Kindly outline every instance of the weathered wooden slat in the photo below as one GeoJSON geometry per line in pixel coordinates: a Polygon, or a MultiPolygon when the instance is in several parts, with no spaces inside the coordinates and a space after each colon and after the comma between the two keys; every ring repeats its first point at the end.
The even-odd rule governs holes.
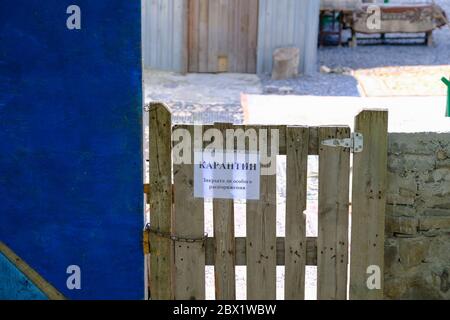
{"type": "MultiPolygon", "coordinates": [[[[235,266],[246,266],[247,261],[246,258],[246,237],[235,237],[235,246],[236,250],[235,259],[235,266]]],[[[312,238],[306,238],[306,266],[317,266],[317,238],[310,237],[312,238]]],[[[216,241],[214,237],[209,237],[206,242],[206,265],[211,266],[215,266],[215,241],[216,241]]],[[[285,266],[285,238],[279,237],[276,244],[276,260],[277,266],[285,266]]]]}
{"type": "MultiPolygon", "coordinates": [[[[279,155],[286,155],[287,151],[286,146],[286,126],[281,126],[272,125],[274,126],[254,125],[234,125],[232,129],[237,130],[241,129],[244,130],[251,128],[253,128],[257,130],[262,127],[269,129],[279,129],[279,155]]],[[[318,145],[318,127],[309,127],[309,140],[308,155],[318,155],[319,150],[318,145]]],[[[209,125],[203,125],[204,131],[213,128],[217,128],[213,125],[209,124],[209,125]]],[[[190,125],[175,125],[174,130],[178,128],[188,128],[190,125]]],[[[205,142],[205,146],[209,144],[209,142],[205,142]]]]}
{"type": "MultiPolygon", "coordinates": [[[[349,206],[349,189],[350,149],[325,146],[320,145],[319,154],[319,188],[318,221],[318,284],[317,296],[319,300],[340,299],[346,299],[347,291],[348,249],[348,228],[349,206]]],[[[319,132],[319,141],[330,139],[341,139],[350,137],[350,129],[346,127],[320,127],[319,132]]]]}
{"type": "MultiPolygon", "coordinates": [[[[236,136],[241,137],[242,137],[242,133],[237,132],[242,130],[244,134],[248,129],[253,129],[257,131],[261,128],[266,128],[269,132],[273,129],[277,129],[279,133],[279,155],[286,155],[286,126],[274,126],[252,125],[248,126],[242,125],[233,125],[232,129],[235,130],[236,136]]],[[[194,130],[190,127],[194,127],[194,125],[175,125],[173,128],[174,131],[178,129],[183,129],[194,130]]],[[[202,125],[203,131],[204,133],[211,129],[217,129],[217,125],[215,124],[202,125]]],[[[203,142],[203,147],[209,146],[210,142],[208,141],[203,142]]],[[[235,138],[235,145],[238,149],[236,142],[236,137],[235,138]]]]}
{"type": "MultiPolygon", "coordinates": [[[[261,175],[260,180],[260,200],[248,200],[246,204],[247,252],[247,298],[250,300],[272,300],[276,299],[276,174],[271,175],[261,175]]],[[[259,145],[266,145],[269,153],[271,144],[270,130],[267,135],[259,145]]]]}
{"type": "Polygon", "coordinates": [[[318,131],[318,127],[310,127],[309,130],[309,152],[308,150],[309,155],[318,155],[319,153],[318,131]]]}
{"type": "MultiPolygon", "coordinates": [[[[150,184],[144,184],[143,187],[144,193],[146,196],[147,200],[147,204],[151,205],[150,204],[150,197],[151,191],[150,184]]],[[[172,185],[172,203],[174,198],[174,196],[173,198],[174,190],[174,185],[172,185]]]]}
{"type": "Polygon", "coordinates": [[[364,147],[363,152],[354,154],[353,163],[352,208],[351,249],[350,282],[350,299],[383,299],[384,242],[387,166],[387,142],[388,112],[379,110],[368,110],[360,113],[355,120],[355,131],[363,134],[364,140],[364,147]],[[367,284],[368,276],[367,271],[370,266],[379,266],[381,285],[380,289],[369,290],[367,284]]]}
{"type": "MultiPolygon", "coordinates": [[[[235,285],[235,252],[234,227],[234,201],[227,199],[214,199],[213,204],[213,216],[215,244],[215,286],[216,300],[233,300],[236,298],[235,285]]],[[[226,128],[231,128],[233,124],[217,124],[216,126],[222,133],[224,136],[226,128]]],[[[217,151],[221,152],[224,150],[219,150],[217,151]]]]}
{"type": "MultiPolygon", "coordinates": [[[[194,198],[194,166],[193,162],[194,156],[194,148],[191,149],[191,164],[182,164],[174,163],[175,203],[173,227],[173,232],[176,236],[191,239],[201,239],[204,234],[204,203],[203,199],[194,198]]],[[[188,243],[184,242],[175,242],[175,299],[180,300],[203,300],[205,297],[205,247],[203,242],[188,243]]],[[[194,127],[190,126],[183,136],[183,139],[191,139],[194,146],[194,127]]]]}
{"type": "Polygon", "coordinates": [[[236,298],[235,287],[235,252],[234,229],[234,205],[232,200],[215,200],[213,204],[214,220],[214,235],[216,240],[214,249],[215,253],[214,269],[215,275],[215,294],[216,300],[233,300],[236,298]]]}
{"type": "Polygon", "coordinates": [[[150,205],[150,185],[148,184],[144,184],[144,193],[146,196],[145,195],[146,200],[146,204],[150,205]]]}
{"type": "Polygon", "coordinates": [[[208,17],[208,72],[218,72],[219,41],[220,33],[222,33],[226,30],[221,30],[220,20],[219,15],[219,0],[209,0],[208,17]]]}
{"type": "MultiPolygon", "coordinates": [[[[171,144],[171,116],[170,111],[162,104],[156,103],[150,105],[149,116],[149,134],[150,138],[149,155],[149,167],[150,177],[149,188],[153,191],[149,194],[150,204],[150,220],[152,229],[158,230],[164,233],[171,233],[172,205],[172,177],[171,144]]],[[[165,238],[159,237],[152,233],[150,235],[150,277],[149,282],[150,286],[151,298],[157,300],[161,299],[165,300],[173,298],[172,283],[173,250],[171,241],[165,238]]]]}
{"type": "Polygon", "coordinates": [[[304,212],[306,208],[307,184],[307,165],[308,161],[309,129],[306,127],[288,127],[286,134],[287,160],[286,183],[287,196],[286,199],[286,220],[285,269],[285,298],[289,300],[304,300],[306,253],[306,218],[304,212]]]}

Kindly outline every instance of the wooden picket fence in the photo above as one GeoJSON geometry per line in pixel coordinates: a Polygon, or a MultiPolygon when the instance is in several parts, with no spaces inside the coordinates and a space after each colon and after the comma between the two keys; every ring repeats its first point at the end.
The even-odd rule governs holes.
{"type": "MultiPolygon", "coordinates": [[[[188,300],[205,298],[205,265],[215,266],[215,295],[217,300],[234,300],[236,296],[235,266],[247,266],[247,300],[276,300],[276,265],[285,265],[285,298],[291,300],[304,299],[306,266],[317,266],[317,299],[381,299],[383,295],[383,282],[380,290],[367,287],[367,268],[372,265],[380,266],[383,281],[384,247],[384,228],[387,158],[387,112],[380,110],[364,110],[355,119],[355,132],[363,134],[364,144],[362,152],[354,153],[347,147],[342,148],[323,145],[323,140],[351,138],[351,129],[343,126],[305,127],[277,126],[251,126],[255,130],[279,128],[280,141],[279,146],[280,155],[286,155],[287,166],[285,238],[276,238],[276,187],[277,175],[261,176],[260,200],[246,200],[246,238],[236,238],[234,232],[234,200],[213,199],[214,237],[204,238],[204,200],[193,197],[194,164],[172,165],[172,134],[175,129],[182,128],[192,133],[194,125],[172,126],[170,113],[163,104],[152,104],[149,111],[150,123],[150,183],[145,187],[150,207],[151,231],[146,232],[145,246],[149,248],[149,286],[151,299],[167,299],[188,300]],[[308,155],[319,155],[318,238],[306,238],[305,216],[307,193],[307,165],[308,155]],[[353,153],[353,173],[351,202],[349,197],[350,177],[350,161],[353,153]],[[349,219],[351,215],[351,256],[349,257],[349,219]],[[350,287],[348,297],[347,290],[348,282],[350,287]]],[[[251,127],[217,124],[203,127],[216,129],[235,128],[247,129],[251,127]]]]}

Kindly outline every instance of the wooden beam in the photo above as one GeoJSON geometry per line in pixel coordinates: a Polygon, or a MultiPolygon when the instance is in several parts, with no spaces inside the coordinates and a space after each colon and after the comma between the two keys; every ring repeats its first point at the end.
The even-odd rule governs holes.
{"type": "MultiPolygon", "coordinates": [[[[257,130],[261,128],[268,129],[268,130],[275,129],[279,129],[279,155],[286,155],[287,151],[286,144],[286,134],[287,126],[278,126],[274,125],[270,126],[258,125],[234,125],[230,128],[235,130],[242,129],[242,130],[253,129],[257,130]]],[[[309,127],[309,136],[308,155],[319,155],[318,127],[309,127]]],[[[189,128],[195,125],[174,125],[173,130],[181,129],[192,130],[189,128]]],[[[216,124],[202,125],[204,132],[210,129],[219,129],[216,124]]],[[[205,147],[211,143],[209,142],[204,142],[205,147]]]]}

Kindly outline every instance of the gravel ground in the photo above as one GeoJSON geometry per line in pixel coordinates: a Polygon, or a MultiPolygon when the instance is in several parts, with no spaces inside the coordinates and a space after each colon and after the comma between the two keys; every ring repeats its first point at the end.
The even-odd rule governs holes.
{"type": "Polygon", "coordinates": [[[238,124],[243,122],[243,114],[241,106],[241,93],[262,94],[262,89],[260,80],[257,75],[247,74],[196,74],[180,75],[175,73],[150,70],[145,70],[144,76],[145,92],[146,102],[155,101],[162,101],[166,103],[171,110],[173,115],[173,123],[179,123],[188,124],[196,122],[201,123],[225,122],[238,124]]]}
{"type": "Polygon", "coordinates": [[[173,122],[176,124],[189,124],[198,123],[209,124],[217,122],[239,124],[243,123],[243,113],[241,105],[239,102],[223,104],[205,104],[189,102],[169,101],[167,103],[173,114],[173,122]]]}
{"type": "Polygon", "coordinates": [[[296,79],[272,81],[269,75],[262,75],[261,78],[263,85],[264,94],[284,94],[303,95],[326,96],[360,96],[357,86],[357,82],[355,78],[349,75],[333,74],[322,74],[318,72],[311,75],[302,76],[296,79]]]}

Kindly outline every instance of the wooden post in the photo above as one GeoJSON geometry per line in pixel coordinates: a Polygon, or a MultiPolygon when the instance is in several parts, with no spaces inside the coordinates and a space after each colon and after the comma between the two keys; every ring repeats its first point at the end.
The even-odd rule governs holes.
{"type": "Polygon", "coordinates": [[[305,284],[305,276],[306,256],[307,252],[306,245],[306,218],[304,212],[306,210],[307,198],[307,171],[309,140],[309,128],[305,127],[288,127],[286,133],[287,164],[286,177],[286,188],[287,192],[286,203],[286,227],[285,250],[285,299],[290,300],[304,300],[305,284]]]}
{"type": "Polygon", "coordinates": [[[387,136],[388,124],[388,112],[379,110],[367,110],[360,113],[355,120],[355,131],[363,134],[364,140],[364,152],[354,154],[353,163],[352,208],[350,283],[350,299],[356,300],[367,299],[383,299],[384,261],[384,244],[385,218],[388,140],[387,136]],[[380,273],[374,275],[379,277],[381,284],[381,289],[369,289],[367,281],[375,270],[367,269],[372,266],[379,269],[380,273]]]}
{"type": "MultiPolygon", "coordinates": [[[[163,104],[155,103],[150,105],[149,116],[150,116],[149,127],[150,145],[149,152],[150,180],[149,187],[151,191],[149,196],[150,210],[150,221],[152,230],[157,230],[163,233],[171,234],[172,204],[172,186],[171,123],[171,113],[163,104]]],[[[150,295],[152,300],[168,300],[173,298],[172,281],[173,260],[172,253],[172,243],[170,239],[158,236],[154,233],[150,233],[150,295]]]]}
{"type": "MultiPolygon", "coordinates": [[[[350,159],[350,148],[334,147],[319,145],[319,182],[318,235],[317,246],[318,254],[317,261],[318,282],[317,299],[322,300],[345,300],[347,296],[348,246],[349,191],[350,159]]],[[[319,142],[330,139],[344,139],[350,137],[350,127],[319,127],[319,142]]]]}
{"type": "Polygon", "coordinates": [[[356,32],[355,32],[352,27],[351,36],[351,40],[349,46],[349,47],[353,48],[357,47],[358,43],[357,42],[357,36],[356,32]]]}

